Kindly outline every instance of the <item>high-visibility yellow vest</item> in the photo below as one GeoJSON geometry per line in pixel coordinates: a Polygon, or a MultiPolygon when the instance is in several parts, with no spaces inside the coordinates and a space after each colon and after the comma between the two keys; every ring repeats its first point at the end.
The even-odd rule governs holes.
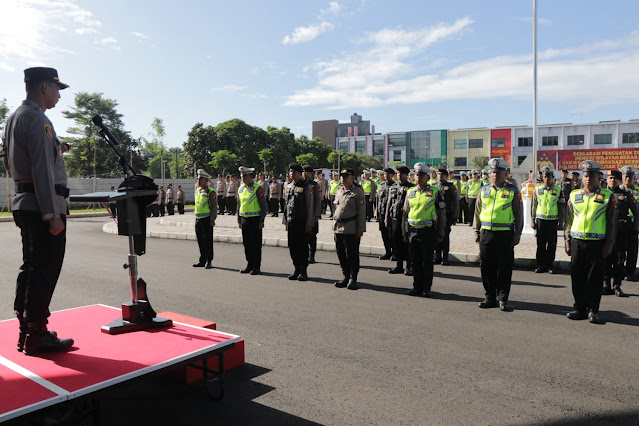
{"type": "Polygon", "coordinates": [[[258,190],[261,187],[259,183],[254,182],[252,187],[249,187],[243,183],[240,187],[238,191],[238,196],[240,200],[239,215],[243,217],[255,217],[260,215],[261,210],[257,196],[258,190]]]}
{"type": "Polygon", "coordinates": [[[574,216],[570,232],[571,237],[583,240],[605,240],[607,223],[606,214],[607,207],[611,197],[612,191],[605,189],[599,189],[592,195],[583,194],[581,189],[571,191],[570,200],[573,207],[574,216]]]}
{"type": "Polygon", "coordinates": [[[215,190],[209,187],[205,190],[198,187],[195,194],[195,215],[196,219],[199,219],[207,217],[211,215],[211,210],[209,202],[209,194],[215,190]]]}
{"type": "Polygon", "coordinates": [[[372,181],[368,179],[364,179],[363,181],[362,179],[361,185],[365,195],[370,195],[371,193],[372,185],[372,181]]]}
{"type": "Polygon", "coordinates": [[[555,185],[549,190],[543,185],[539,185],[535,188],[537,200],[537,206],[535,216],[537,219],[550,220],[559,220],[558,203],[561,194],[561,186],[555,185]]]}
{"type": "Polygon", "coordinates": [[[512,209],[512,205],[516,191],[516,187],[506,184],[497,190],[493,185],[483,187],[480,192],[481,201],[482,205],[480,215],[481,229],[485,229],[495,231],[505,231],[513,229],[514,219],[514,215],[512,209]]]}
{"type": "Polygon", "coordinates": [[[436,195],[439,189],[432,187],[427,187],[427,190],[421,191],[417,188],[411,188],[407,195],[407,199],[409,208],[408,215],[408,221],[409,225],[415,228],[421,228],[432,227],[437,220],[436,205],[436,195]]]}
{"type": "Polygon", "coordinates": [[[340,183],[338,181],[334,181],[334,180],[330,182],[330,193],[331,195],[335,195],[339,187],[340,183]]]}
{"type": "MultiPolygon", "coordinates": [[[[639,198],[639,185],[634,185],[629,188],[626,188],[630,190],[635,198],[635,199],[639,198]]],[[[628,210],[628,217],[632,219],[633,219],[634,215],[630,208],[628,210]]]]}
{"type": "Polygon", "coordinates": [[[467,194],[469,198],[477,198],[479,194],[480,190],[483,185],[483,183],[480,179],[476,181],[470,181],[468,187],[468,192],[467,194]]]}
{"type": "Polygon", "coordinates": [[[379,186],[380,179],[378,178],[380,177],[374,177],[370,179],[374,182],[375,182],[376,185],[379,186]]]}
{"type": "Polygon", "coordinates": [[[433,186],[438,184],[438,180],[436,179],[431,179],[426,183],[430,186],[433,186]]]}
{"type": "Polygon", "coordinates": [[[468,191],[468,187],[469,181],[461,181],[460,184],[461,188],[460,191],[460,195],[463,197],[467,196],[468,191]]]}

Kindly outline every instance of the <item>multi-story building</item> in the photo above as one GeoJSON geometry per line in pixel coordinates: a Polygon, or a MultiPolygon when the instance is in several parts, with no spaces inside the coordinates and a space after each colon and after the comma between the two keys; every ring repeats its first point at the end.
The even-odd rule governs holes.
{"type": "Polygon", "coordinates": [[[363,120],[361,116],[355,113],[351,117],[350,122],[344,123],[340,123],[334,119],[330,120],[314,121],[312,123],[312,138],[319,137],[325,145],[335,146],[335,140],[342,138],[349,137],[368,136],[374,133],[374,125],[371,133],[371,125],[369,120],[363,120]]]}
{"type": "Polygon", "coordinates": [[[448,140],[447,161],[449,168],[458,169],[466,169],[478,167],[482,167],[483,162],[487,162],[491,154],[491,142],[490,130],[485,128],[461,129],[448,131],[448,140]]]}

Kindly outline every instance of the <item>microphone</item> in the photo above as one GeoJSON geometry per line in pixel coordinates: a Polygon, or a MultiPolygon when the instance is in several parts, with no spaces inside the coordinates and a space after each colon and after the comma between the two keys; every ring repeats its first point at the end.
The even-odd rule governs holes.
{"type": "Polygon", "coordinates": [[[92,118],[92,122],[96,125],[101,128],[101,133],[103,133],[103,137],[105,134],[111,142],[115,145],[119,145],[119,143],[117,139],[103,123],[103,122],[102,118],[98,115],[96,115],[92,118]]]}

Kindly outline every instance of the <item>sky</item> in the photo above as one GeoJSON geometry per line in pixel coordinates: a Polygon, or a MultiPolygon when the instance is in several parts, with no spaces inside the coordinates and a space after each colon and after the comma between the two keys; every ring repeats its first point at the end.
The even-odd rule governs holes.
{"type": "MultiPolygon", "coordinates": [[[[47,112],[58,133],[65,136],[72,123],[60,114],[71,107],[76,92],[98,92],[116,101],[126,127],[133,137],[148,136],[154,116],[162,119],[166,128],[165,145],[180,146],[195,123],[214,125],[236,117],[261,128],[287,126],[296,136],[312,134],[312,120],[336,119],[345,123],[356,112],[375,125],[377,132],[525,125],[533,125],[533,67],[532,0],[387,1],[381,0],[270,1],[246,0],[227,1],[33,0],[0,0],[0,95],[13,110],[24,98],[23,69],[33,66],[56,67],[61,80],[70,85],[55,108],[47,112]]],[[[538,123],[593,123],[604,120],[639,119],[639,0],[538,0],[538,123]]]]}

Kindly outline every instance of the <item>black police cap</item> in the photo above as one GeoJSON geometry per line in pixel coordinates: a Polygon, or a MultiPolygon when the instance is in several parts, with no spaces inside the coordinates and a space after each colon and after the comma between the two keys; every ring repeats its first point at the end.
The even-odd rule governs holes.
{"type": "Polygon", "coordinates": [[[57,83],[60,89],[60,90],[65,89],[69,87],[69,85],[62,83],[59,79],[57,70],[53,68],[41,67],[33,67],[24,70],[24,82],[26,83],[30,81],[51,81],[57,83]]]}
{"type": "Polygon", "coordinates": [[[409,174],[410,173],[410,169],[406,166],[405,165],[401,165],[396,168],[399,173],[409,174]]]}
{"type": "Polygon", "coordinates": [[[314,170],[312,166],[308,165],[303,165],[302,167],[303,171],[308,172],[312,172],[310,173],[314,172],[314,170]]]}
{"type": "Polygon", "coordinates": [[[396,174],[396,171],[392,168],[388,167],[384,169],[384,172],[390,174],[396,174]]]}
{"type": "Polygon", "coordinates": [[[303,168],[297,163],[290,163],[289,168],[291,170],[297,171],[301,173],[303,172],[303,168]]]}

